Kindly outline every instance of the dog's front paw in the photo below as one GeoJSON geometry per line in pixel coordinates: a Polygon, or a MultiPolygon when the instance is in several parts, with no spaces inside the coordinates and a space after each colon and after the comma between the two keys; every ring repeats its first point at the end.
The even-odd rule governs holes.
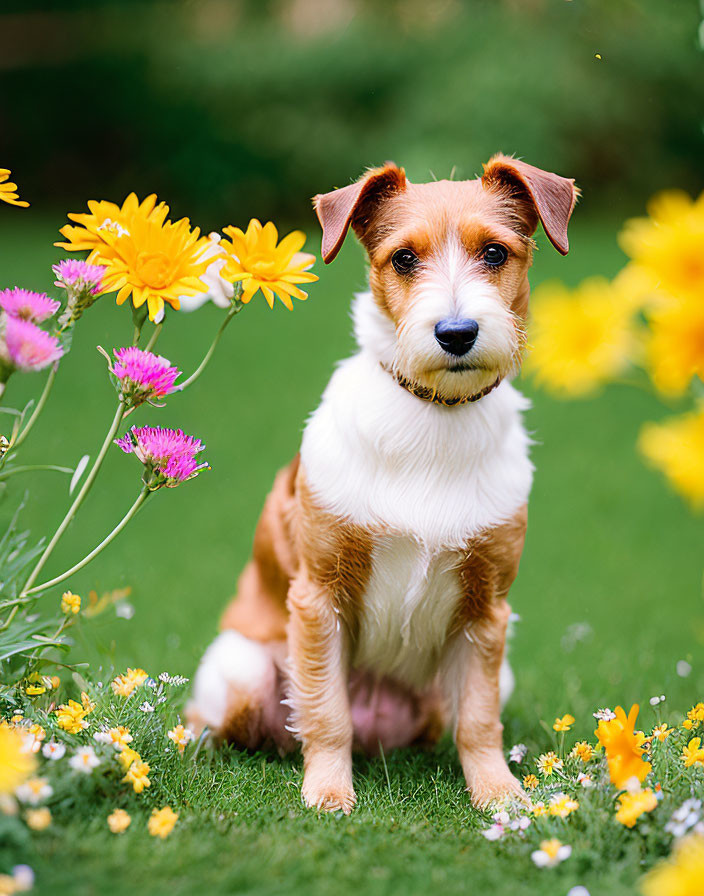
{"type": "Polygon", "coordinates": [[[352,784],[351,763],[349,759],[325,753],[321,753],[307,759],[306,763],[302,788],[302,798],[307,807],[326,812],[342,811],[346,815],[350,814],[356,803],[356,797],[352,784]]]}
{"type": "Polygon", "coordinates": [[[499,770],[495,769],[483,772],[479,769],[472,775],[468,783],[468,787],[473,805],[479,809],[508,809],[515,806],[526,806],[530,805],[530,800],[516,779],[507,768],[499,770]]]}

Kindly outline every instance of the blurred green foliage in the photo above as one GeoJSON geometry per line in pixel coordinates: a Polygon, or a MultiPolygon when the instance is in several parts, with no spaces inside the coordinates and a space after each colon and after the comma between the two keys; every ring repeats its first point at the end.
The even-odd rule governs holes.
{"type": "Polygon", "coordinates": [[[13,169],[25,195],[32,203],[80,208],[88,196],[121,199],[131,188],[143,193],[154,190],[173,203],[175,215],[188,214],[207,227],[244,222],[249,215],[284,218],[308,214],[310,195],[347,183],[365,167],[391,158],[406,166],[412,180],[446,176],[469,177],[498,149],[578,179],[588,204],[618,206],[626,215],[639,210],[647,196],[659,188],[681,186],[693,192],[703,188],[704,56],[697,45],[698,11],[692,0],[411,0],[391,2],[364,0],[181,0],[169,2],[5,0],[0,16],[3,50],[0,60],[2,164],[13,169]]]}

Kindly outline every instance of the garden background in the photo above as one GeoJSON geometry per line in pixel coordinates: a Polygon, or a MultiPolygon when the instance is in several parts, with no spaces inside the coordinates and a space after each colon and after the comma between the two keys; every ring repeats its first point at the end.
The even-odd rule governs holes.
{"type": "MultiPolygon", "coordinates": [[[[615,235],[657,190],[679,186],[695,196],[704,188],[704,55],[698,46],[699,9],[685,0],[626,2],[559,0],[375,3],[370,0],[4,3],[0,12],[1,164],[11,168],[30,210],[0,209],[0,285],[49,289],[59,251],[51,247],[67,211],[81,211],[89,197],[121,201],[130,190],[157,195],[206,231],[259,218],[309,233],[308,250],[318,252],[318,230],[308,197],[350,181],[366,166],[393,157],[413,179],[474,176],[498,149],[576,179],[584,194],[573,220],[570,255],[562,260],[539,235],[532,285],[556,277],[572,285],[590,274],[614,275],[624,262],[615,235]]],[[[558,402],[524,380],[537,469],[527,547],[510,603],[520,615],[511,651],[518,687],[505,713],[506,741],[545,746],[541,722],[570,711],[577,719],[575,734],[591,738],[596,707],[641,702],[661,692],[681,712],[704,695],[704,604],[702,600],[703,523],[636,454],[635,441],[642,422],[664,416],[663,404],[647,393],[616,385],[585,402],[558,402]],[[675,671],[680,660],[692,667],[686,678],[675,671]]],[[[477,837],[454,752],[446,744],[429,754],[402,753],[357,765],[358,808],[350,819],[317,818],[299,805],[299,761],[227,753],[172,794],[182,813],[182,828],[164,843],[133,834],[111,838],[88,802],[70,823],[44,832],[30,850],[39,892],[68,893],[169,892],[347,892],[362,885],[370,892],[425,891],[430,884],[454,893],[488,885],[513,894],[563,894],[577,883],[605,896],[632,893],[636,856],[595,847],[593,861],[547,873],[477,837]]],[[[78,659],[116,669],[129,665],[191,676],[249,552],[254,525],[275,471],[296,451],[305,417],[314,408],[335,362],[352,349],[348,308],[352,293],[364,283],[363,253],[351,240],[331,268],[314,267],[321,279],[292,314],[257,299],[240,314],[199,385],[139,421],[179,426],[204,438],[212,470],[191,485],[159,495],[104,555],[69,583],[77,594],[128,587],[135,614],[129,621],[107,613],[74,629],[78,659]]],[[[22,460],[74,464],[83,453],[94,454],[112,413],[114,395],[95,347],[127,344],[132,317],[106,296],[88,313],[22,460]]],[[[85,508],[53,556],[49,573],[69,567],[124,510],[137,491],[135,464],[114,451],[85,508]]],[[[222,313],[210,306],[192,314],[171,315],[158,349],[187,372],[197,363],[222,313]]],[[[67,504],[67,481],[48,472],[23,512],[26,526],[52,528],[67,504]]],[[[38,376],[13,379],[10,396],[17,407],[37,391],[38,376]]],[[[2,498],[0,515],[8,515],[22,491],[18,478],[2,498]]]]}

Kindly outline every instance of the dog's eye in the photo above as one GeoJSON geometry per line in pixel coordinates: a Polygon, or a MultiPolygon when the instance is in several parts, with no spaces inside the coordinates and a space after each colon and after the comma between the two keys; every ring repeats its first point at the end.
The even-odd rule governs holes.
{"type": "Polygon", "coordinates": [[[508,251],[503,245],[496,243],[491,243],[486,246],[483,251],[482,256],[483,261],[488,265],[492,267],[500,267],[508,260],[508,251]]]}
{"type": "Polygon", "coordinates": [[[401,275],[407,275],[414,269],[418,262],[418,256],[411,250],[407,248],[401,248],[394,252],[391,259],[392,264],[396,272],[401,275]]]}

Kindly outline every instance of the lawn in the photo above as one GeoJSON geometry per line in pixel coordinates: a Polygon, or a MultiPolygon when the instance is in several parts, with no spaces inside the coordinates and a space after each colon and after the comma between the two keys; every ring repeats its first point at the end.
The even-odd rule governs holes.
{"type": "MultiPolygon", "coordinates": [[[[487,821],[471,810],[451,743],[430,752],[405,751],[355,764],[358,807],[351,817],[317,817],[300,804],[300,758],[204,752],[175,788],[166,778],[158,784],[161,800],[179,808],[182,819],[165,843],[146,837],[140,824],[119,838],[107,833],[103,804],[33,837],[17,860],[29,862],[36,871],[38,894],[100,894],[273,893],[422,893],[435,886],[445,893],[494,891],[519,896],[562,896],[579,883],[600,896],[631,895],[641,869],[638,848],[620,849],[614,820],[614,843],[582,826],[571,829],[592,861],[572,859],[553,871],[535,869],[526,851],[512,853],[476,834],[487,821]]],[[[644,726],[653,723],[647,698],[664,692],[672,711],[682,712],[704,693],[704,607],[702,600],[702,524],[636,456],[635,441],[641,422],[662,416],[661,405],[645,392],[615,385],[600,397],[576,403],[560,403],[521,383],[535,403],[527,418],[535,439],[536,474],[527,546],[510,602],[521,617],[510,649],[518,687],[505,711],[506,745],[522,740],[533,753],[552,746],[552,731],[541,725],[568,711],[578,718],[574,734],[592,738],[595,708],[641,702],[644,726]],[[685,658],[695,667],[689,678],[678,677],[675,664],[685,658]]],[[[235,320],[207,373],[193,390],[170,398],[166,409],[138,411],[139,422],[178,425],[204,439],[212,471],[180,489],[161,491],[114,546],[68,584],[77,594],[129,586],[136,613],[130,622],[107,614],[81,632],[74,658],[111,668],[132,665],[191,676],[249,552],[254,524],[276,469],[296,451],[305,417],[314,408],[334,363],[351,350],[349,300],[365,280],[361,251],[351,242],[292,314],[257,301],[235,320]]],[[[28,443],[23,461],[74,464],[83,453],[95,453],[112,418],[114,399],[96,344],[110,349],[130,341],[131,315],[106,297],[82,321],[48,407],[28,443]]],[[[138,462],[115,449],[88,502],[45,571],[56,574],[78,559],[118,521],[139,492],[138,462]]],[[[48,288],[54,233],[63,220],[27,214],[4,215],[0,231],[0,285],[48,288]]],[[[581,218],[576,214],[570,256],[563,260],[541,239],[532,284],[557,276],[572,284],[591,273],[613,275],[622,263],[615,236],[619,222],[581,218]]],[[[198,362],[222,313],[208,308],[170,318],[158,348],[187,372],[198,362]]],[[[67,503],[67,481],[47,472],[23,512],[25,524],[45,532],[57,524],[67,503]]],[[[40,376],[12,380],[4,402],[19,406],[40,384],[40,376]]],[[[6,513],[22,492],[18,476],[0,511],[6,513]]],[[[135,817],[152,804],[133,799],[135,817]]]]}

